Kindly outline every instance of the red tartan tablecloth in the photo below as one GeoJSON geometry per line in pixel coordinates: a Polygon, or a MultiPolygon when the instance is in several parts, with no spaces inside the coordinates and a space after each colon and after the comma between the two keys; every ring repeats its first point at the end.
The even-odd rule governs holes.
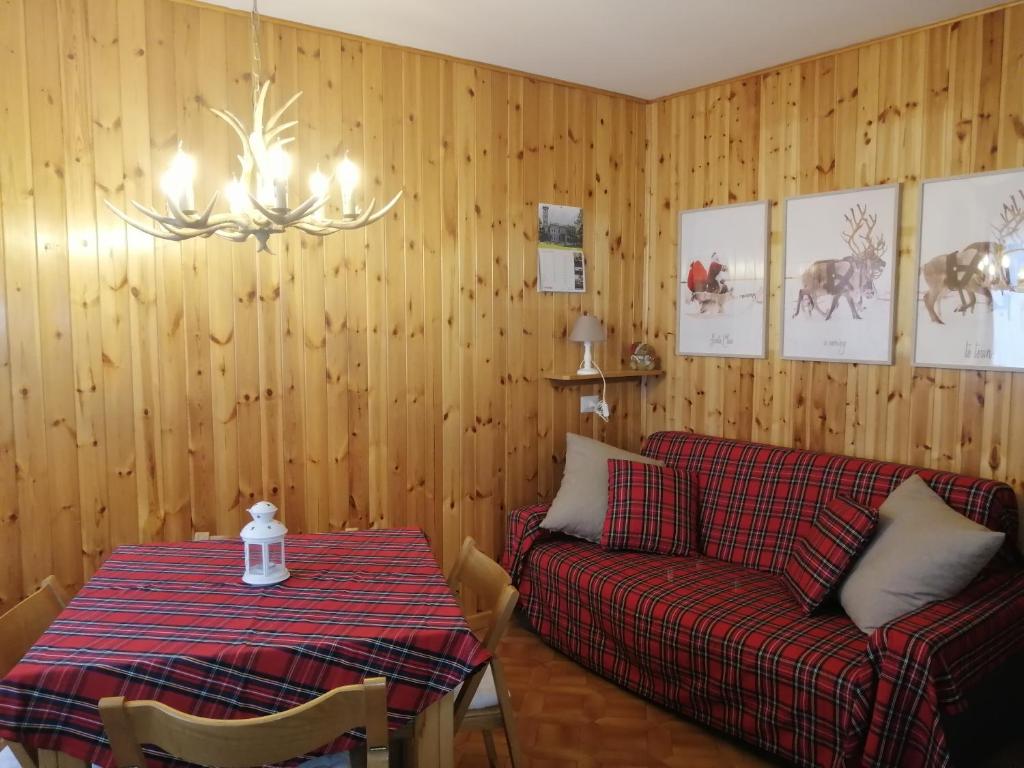
{"type": "MultiPolygon", "coordinates": [[[[273,587],[254,587],[241,583],[242,546],[239,540],[120,547],[114,553],[19,664],[0,683],[0,737],[34,747],[56,750],[102,765],[113,764],[96,706],[100,697],[121,695],[131,699],[155,699],[198,716],[224,718],[259,716],[287,710],[333,688],[378,675],[387,677],[390,727],[399,728],[462,681],[490,657],[467,626],[421,532],[412,529],[289,536],[286,544],[291,579],[273,587]]],[[[327,751],[349,750],[359,741],[359,734],[346,734],[327,751]]],[[[155,761],[169,763],[165,755],[152,751],[155,761]]]]}

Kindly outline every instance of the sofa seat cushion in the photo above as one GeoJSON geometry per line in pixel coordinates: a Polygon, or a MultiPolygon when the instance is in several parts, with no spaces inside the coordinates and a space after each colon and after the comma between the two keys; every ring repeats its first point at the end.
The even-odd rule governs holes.
{"type": "Polygon", "coordinates": [[[842,765],[843,755],[855,755],[864,739],[874,682],[863,633],[838,609],[808,616],[797,605],[779,576],[704,556],[677,557],[635,552],[607,552],[596,545],[554,536],[533,545],[520,582],[526,616],[540,635],[556,648],[625,687],[684,714],[802,764],[842,765]]]}

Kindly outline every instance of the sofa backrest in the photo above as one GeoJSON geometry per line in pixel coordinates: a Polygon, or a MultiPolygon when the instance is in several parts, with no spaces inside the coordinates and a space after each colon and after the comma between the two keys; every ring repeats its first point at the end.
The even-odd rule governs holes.
{"type": "Polygon", "coordinates": [[[904,479],[917,472],[952,507],[974,521],[1008,535],[1001,560],[1010,561],[1016,557],[1017,502],[1011,487],[1003,483],[952,473],[897,464],[766,445],[682,432],[659,432],[648,437],[642,453],[696,474],[699,488],[701,549],[706,555],[756,569],[782,573],[794,539],[828,500],[841,493],[876,509],[904,479]]]}

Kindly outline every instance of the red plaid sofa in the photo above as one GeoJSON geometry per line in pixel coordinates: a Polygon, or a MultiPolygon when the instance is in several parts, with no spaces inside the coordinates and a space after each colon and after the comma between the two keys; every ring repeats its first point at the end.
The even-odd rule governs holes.
{"type": "Polygon", "coordinates": [[[520,605],[533,628],[553,647],[640,695],[802,766],[947,766],[953,761],[945,721],[970,706],[974,690],[990,682],[1008,661],[1024,657],[1024,576],[1016,550],[1017,504],[1011,488],[1003,483],[901,465],[675,432],[661,432],[648,438],[643,453],[697,473],[700,502],[700,556],[683,557],[607,551],[593,544],[540,529],[548,505],[525,507],[509,513],[503,561],[521,592],[520,605]],[[865,636],[836,605],[806,617],[780,578],[794,540],[828,499],[841,493],[876,508],[902,480],[917,471],[951,506],[981,524],[1007,533],[1007,546],[975,582],[954,599],[929,605],[865,636]]]}

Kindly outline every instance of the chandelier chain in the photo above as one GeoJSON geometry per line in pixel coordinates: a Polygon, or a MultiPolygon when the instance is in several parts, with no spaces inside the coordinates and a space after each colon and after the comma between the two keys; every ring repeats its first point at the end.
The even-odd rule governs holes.
{"type": "Polygon", "coordinates": [[[261,57],[260,46],[260,16],[257,3],[257,0],[253,0],[252,8],[250,16],[251,26],[252,79],[253,93],[253,103],[255,104],[259,96],[260,86],[261,57]]]}

